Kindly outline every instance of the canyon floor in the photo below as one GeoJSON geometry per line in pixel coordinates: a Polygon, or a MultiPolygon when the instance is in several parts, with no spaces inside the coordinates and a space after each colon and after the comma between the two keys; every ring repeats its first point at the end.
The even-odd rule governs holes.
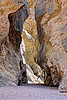
{"type": "Polygon", "coordinates": [[[67,97],[62,95],[65,95],[63,93],[59,93],[58,89],[55,87],[49,87],[42,85],[24,85],[22,86],[8,86],[0,87],[0,100],[67,100],[67,97]]]}

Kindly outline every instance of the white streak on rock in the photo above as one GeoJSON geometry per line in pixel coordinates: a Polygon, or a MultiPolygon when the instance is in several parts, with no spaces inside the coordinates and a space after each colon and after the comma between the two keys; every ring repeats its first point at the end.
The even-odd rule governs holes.
{"type": "Polygon", "coordinates": [[[31,78],[32,81],[32,85],[33,83],[36,84],[34,83],[38,84],[39,83],[44,84],[44,82],[39,78],[33,74],[27,69],[27,73],[30,78],[31,78]]]}
{"type": "Polygon", "coordinates": [[[23,61],[24,64],[26,64],[26,62],[23,54],[25,53],[25,46],[23,38],[20,45],[20,51],[23,61]]]}
{"type": "Polygon", "coordinates": [[[25,34],[30,41],[34,41],[34,39],[27,31],[23,29],[24,34],[25,34]]]}
{"type": "Polygon", "coordinates": [[[23,38],[20,45],[21,54],[23,54],[24,51],[25,53],[25,46],[23,38]]]}
{"type": "Polygon", "coordinates": [[[23,64],[27,64],[26,63],[24,56],[22,54],[23,64]]]}
{"type": "Polygon", "coordinates": [[[34,74],[33,71],[28,64],[26,64],[26,68],[30,70],[29,71],[33,74],[34,74]]]}

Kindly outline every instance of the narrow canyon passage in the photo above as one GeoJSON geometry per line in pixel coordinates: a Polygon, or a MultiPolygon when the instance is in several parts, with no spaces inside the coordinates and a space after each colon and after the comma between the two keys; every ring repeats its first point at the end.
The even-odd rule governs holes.
{"type": "Polygon", "coordinates": [[[1,0],[0,3],[0,21],[1,19],[0,26],[0,86],[9,85],[16,86],[19,84],[19,85],[23,85],[23,83],[30,84],[43,84],[49,86],[54,86],[58,87],[59,85],[59,90],[62,91],[67,91],[67,10],[66,12],[67,6],[67,1],[65,0],[22,0],[1,0]]]}
{"type": "Polygon", "coordinates": [[[51,77],[50,69],[48,68],[46,60],[46,57],[44,57],[44,61],[43,62],[42,55],[45,50],[44,43],[43,44],[41,47],[38,39],[37,26],[37,24],[35,18],[34,3],[32,8],[31,3],[30,5],[30,12],[29,16],[25,21],[23,25],[23,31],[21,37],[22,35],[22,41],[20,46],[21,56],[23,63],[24,64],[26,64],[26,68],[28,83],[28,84],[32,83],[30,84],[42,84],[49,85],[53,85],[51,77]],[[43,63],[45,64],[43,68],[42,64],[43,63]]]}
{"type": "Polygon", "coordinates": [[[21,37],[22,35],[22,41],[20,47],[21,54],[23,61],[24,64],[26,64],[26,70],[27,68],[26,73],[27,71],[28,85],[30,83],[35,84],[39,84],[37,83],[42,84],[44,84],[44,80],[42,75],[41,79],[42,77],[42,81],[39,76],[39,79],[38,76],[39,72],[41,77],[42,70],[41,69],[41,68],[34,59],[36,58],[37,60],[38,51],[37,51],[39,47],[36,47],[36,46],[38,42],[38,46],[39,44],[37,36],[37,27],[35,19],[34,10],[34,8],[30,8],[30,14],[28,18],[26,20],[23,25],[23,31],[21,37]],[[37,40],[37,43],[36,42],[37,40]]]}
{"type": "MultiPolygon", "coordinates": [[[[62,2],[64,1],[56,1],[54,0],[54,2],[52,1],[48,1],[50,2],[44,0],[44,1],[39,0],[37,3],[33,4],[30,2],[29,1],[30,9],[30,14],[28,18],[25,22],[23,28],[22,37],[24,41],[26,48],[25,58],[26,62],[32,70],[35,76],[36,75],[38,77],[38,73],[43,71],[44,77],[41,77],[45,80],[43,81],[45,85],[59,86],[60,85],[59,89],[67,89],[67,77],[66,79],[67,74],[67,70],[66,65],[67,67],[67,61],[66,48],[67,42],[65,41],[66,39],[66,28],[62,34],[63,26],[63,17],[61,17],[64,8],[61,6],[66,3],[62,2]],[[66,44],[65,45],[62,43],[63,41],[64,40],[66,44]],[[62,78],[62,82],[60,84],[60,81],[62,78]]],[[[31,80],[29,76],[32,74],[28,75],[29,83],[31,80]]],[[[66,21],[66,19],[65,15],[64,17],[66,21]]],[[[27,69],[28,73],[30,72],[27,69]]],[[[31,83],[35,83],[34,81],[31,83]]],[[[64,24],[66,25],[65,21],[64,24]]],[[[40,77],[41,75],[41,74],[39,75],[40,77]]]]}

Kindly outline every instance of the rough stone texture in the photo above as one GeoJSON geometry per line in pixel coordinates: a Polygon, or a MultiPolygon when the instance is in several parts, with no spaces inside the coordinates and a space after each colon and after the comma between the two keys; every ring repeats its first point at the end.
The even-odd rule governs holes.
{"type": "Polygon", "coordinates": [[[28,83],[26,70],[26,64],[23,64],[21,60],[20,61],[20,74],[18,80],[18,86],[22,85],[21,86],[24,84],[28,83]]]}
{"type": "MultiPolygon", "coordinates": [[[[39,65],[37,65],[35,61],[37,60],[37,55],[38,51],[37,51],[39,47],[39,45],[37,48],[37,44],[38,46],[39,44],[37,36],[37,28],[35,20],[33,15],[31,14],[25,22],[23,26],[23,29],[27,31],[29,35],[30,33],[31,37],[32,38],[28,38],[24,33],[23,31],[22,36],[22,37],[24,41],[25,45],[26,53],[26,58],[25,56],[26,60],[26,62],[29,66],[30,64],[30,66],[33,70],[36,75],[37,73],[38,67],[40,69],[39,65]]],[[[32,7],[31,10],[33,10],[32,7]]]]}
{"type": "Polygon", "coordinates": [[[44,73],[44,84],[47,85],[54,85],[58,86],[60,82],[60,84],[59,89],[63,89],[67,90],[67,22],[67,1],[65,0],[25,0],[1,0],[0,3],[0,44],[0,85],[9,85],[7,84],[13,85],[17,85],[17,79],[19,72],[19,62],[20,58],[19,53],[19,47],[21,39],[21,31],[22,33],[22,37],[24,41],[26,49],[25,53],[23,53],[24,58],[25,57],[27,69],[29,73],[29,71],[33,74],[28,73],[30,80],[32,75],[34,80],[39,83],[41,80],[38,82],[38,78],[35,76],[41,76],[42,74],[42,70],[44,73]],[[29,13],[29,7],[30,5],[30,16],[28,17],[29,13]],[[35,6],[35,13],[34,10],[34,4],[35,6]],[[23,28],[25,30],[22,32],[23,28]],[[28,18],[27,20],[26,21],[27,16],[28,18]],[[23,22],[24,23],[24,27],[23,24],[23,22]],[[40,74],[38,72],[39,70],[40,74]],[[9,24],[10,21],[10,26],[9,24]],[[28,1],[28,3],[26,2],[28,1]],[[23,4],[25,3],[25,5],[23,4]],[[29,5],[27,4],[29,3],[29,5]],[[35,4],[36,2],[36,6],[35,4]],[[34,16],[35,14],[35,18],[34,16]],[[9,22],[8,20],[9,18],[9,22]],[[36,22],[35,20],[36,18],[36,22]],[[24,8],[23,6],[24,5],[24,8]],[[25,21],[25,24],[24,22],[25,21]],[[31,66],[28,66],[29,65],[31,66]]]}
{"type": "Polygon", "coordinates": [[[5,85],[17,85],[17,81],[19,73],[19,64],[20,58],[19,51],[19,47],[21,39],[21,32],[23,28],[24,27],[22,27],[25,20],[28,17],[29,13],[29,9],[28,4],[26,0],[21,0],[23,1],[19,0],[0,0],[0,86],[5,85]],[[10,29],[9,27],[9,23],[10,21],[10,29]],[[9,17],[9,20],[8,19],[9,17]]]}
{"type": "Polygon", "coordinates": [[[54,85],[58,85],[59,83],[60,82],[60,88],[61,90],[62,88],[67,90],[67,0],[40,0],[36,3],[35,8],[35,18],[37,23],[37,27],[39,38],[40,43],[41,47],[41,52],[39,52],[38,59],[40,65],[45,68],[46,66],[48,71],[49,69],[50,71],[50,72],[53,82],[54,85]],[[44,48],[42,48],[42,46],[44,43],[44,48]],[[64,76],[63,80],[62,78],[63,76],[64,76]],[[62,81],[61,83],[60,81],[62,79],[62,81]]]}
{"type": "MultiPolygon", "coordinates": [[[[33,1],[28,0],[28,1],[30,8],[30,15],[29,16],[24,23],[23,28],[24,29],[22,33],[22,39],[24,40],[25,48],[25,53],[23,55],[26,61],[26,65],[27,63],[33,72],[35,74],[33,75],[39,76],[39,70],[41,72],[42,71],[41,68],[37,63],[37,57],[40,44],[39,44],[37,31],[37,27],[35,19],[35,16],[34,7],[35,3],[39,0],[31,0],[33,1]]],[[[28,73],[27,71],[28,80],[30,80],[30,78],[28,74],[28,73]]],[[[37,80],[36,80],[37,83],[39,81],[37,80]]],[[[33,84],[34,82],[34,81],[32,82],[33,84]]],[[[35,79],[34,76],[33,78],[35,79]]]]}

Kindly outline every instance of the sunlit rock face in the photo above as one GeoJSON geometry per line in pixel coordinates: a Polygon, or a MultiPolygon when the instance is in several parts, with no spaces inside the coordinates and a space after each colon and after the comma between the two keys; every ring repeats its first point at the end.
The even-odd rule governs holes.
{"type": "Polygon", "coordinates": [[[27,71],[28,83],[35,83],[33,84],[39,83],[43,83],[44,85],[44,82],[42,76],[40,80],[40,76],[38,79],[39,73],[40,72],[41,74],[42,70],[41,68],[37,63],[37,58],[40,44],[38,38],[37,29],[37,25],[35,19],[35,17],[34,6],[37,1],[33,0],[32,1],[28,0],[29,5],[30,9],[30,14],[28,18],[26,20],[23,25],[22,40],[21,47],[22,45],[21,49],[23,46],[23,50],[20,52],[22,52],[21,56],[22,54],[23,62],[26,63],[27,71]]]}
{"type": "Polygon", "coordinates": [[[38,59],[39,63],[42,67],[46,69],[47,66],[47,70],[49,69],[50,71],[53,83],[53,84],[57,86],[59,83],[60,82],[60,90],[61,89],[66,89],[67,91],[67,9],[66,11],[67,7],[67,0],[40,0],[36,3],[35,8],[35,17],[37,24],[37,28],[39,39],[39,40],[41,47],[41,52],[39,52],[38,59]],[[60,81],[61,79],[62,79],[61,83],[60,81]],[[64,79],[63,77],[64,75],[64,79]]]}
{"type": "Polygon", "coordinates": [[[20,45],[21,37],[21,33],[23,28],[23,24],[25,20],[29,15],[29,6],[27,1],[25,0],[0,0],[0,86],[7,85],[17,85],[17,82],[19,74],[19,65],[20,57],[19,53],[20,45]],[[10,25],[9,23],[10,21],[10,25]]]}

